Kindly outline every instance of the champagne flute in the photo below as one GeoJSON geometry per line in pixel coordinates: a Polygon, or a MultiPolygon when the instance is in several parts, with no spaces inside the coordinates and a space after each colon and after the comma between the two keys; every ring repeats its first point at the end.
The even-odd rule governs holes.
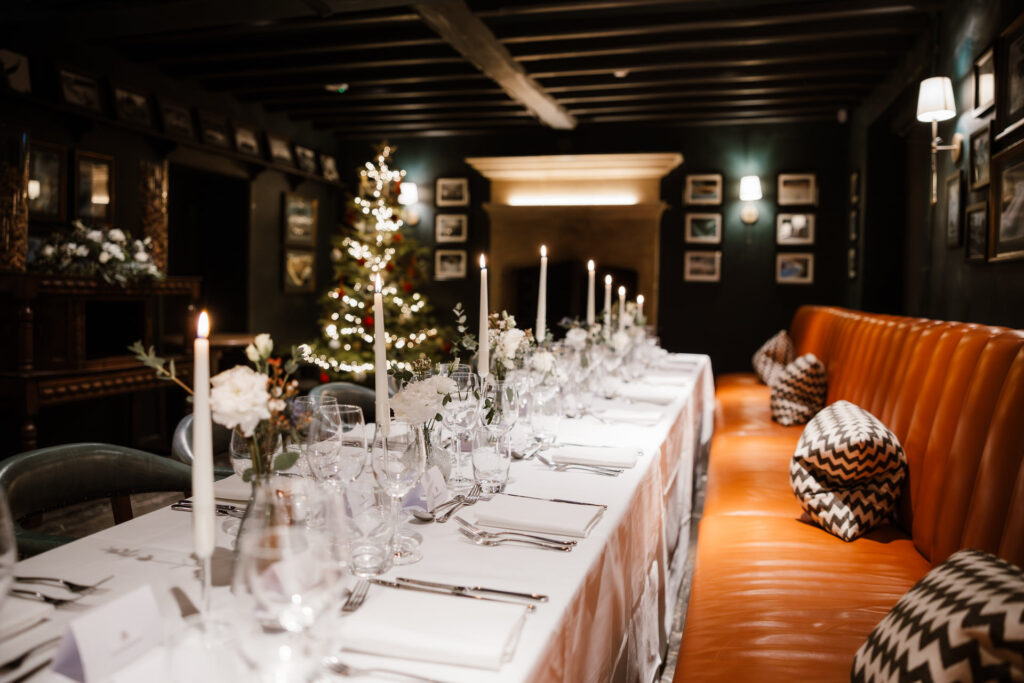
{"type": "Polygon", "coordinates": [[[423,558],[418,548],[403,546],[400,542],[399,528],[400,524],[401,500],[415,485],[424,471],[426,456],[422,426],[395,420],[391,420],[386,434],[383,425],[377,425],[372,447],[372,468],[378,484],[390,498],[393,530],[394,564],[413,564],[423,558]]]}

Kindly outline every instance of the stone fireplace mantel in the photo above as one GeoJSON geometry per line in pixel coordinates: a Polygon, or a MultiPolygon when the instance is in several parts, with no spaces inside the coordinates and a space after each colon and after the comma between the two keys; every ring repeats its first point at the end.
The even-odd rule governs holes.
{"type": "MultiPolygon", "coordinates": [[[[491,201],[483,205],[491,220],[489,259],[492,309],[512,309],[515,301],[514,277],[516,269],[537,265],[539,244],[546,244],[553,261],[594,259],[599,267],[627,268],[636,271],[639,291],[627,293],[630,299],[641,293],[645,295],[645,309],[650,320],[657,320],[660,230],[661,216],[668,205],[661,200],[660,180],[683,162],[679,153],[654,153],[650,154],[627,154],[470,158],[465,161],[491,181],[491,201]]],[[[598,309],[603,295],[598,291],[598,309]]]]}

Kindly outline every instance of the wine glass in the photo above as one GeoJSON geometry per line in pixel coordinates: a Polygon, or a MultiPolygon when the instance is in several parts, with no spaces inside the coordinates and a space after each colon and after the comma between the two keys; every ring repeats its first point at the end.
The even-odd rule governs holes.
{"type": "Polygon", "coordinates": [[[343,404],[323,405],[313,418],[303,446],[303,453],[315,478],[319,481],[339,485],[353,481],[363,471],[367,450],[367,433],[362,410],[357,406],[343,404]]]}
{"type": "Polygon", "coordinates": [[[472,485],[471,478],[465,475],[465,462],[462,451],[462,441],[471,429],[477,425],[481,411],[480,378],[473,372],[459,371],[448,376],[455,384],[455,389],[446,400],[442,412],[443,423],[454,435],[453,461],[455,466],[449,480],[449,486],[455,490],[466,489],[472,485]]]}
{"type": "Polygon", "coordinates": [[[376,426],[372,449],[372,468],[378,483],[391,500],[391,515],[393,528],[394,564],[411,564],[420,560],[423,556],[417,548],[404,546],[400,542],[399,528],[402,498],[413,488],[424,471],[426,456],[422,426],[394,420],[376,426]]]}
{"type": "Polygon", "coordinates": [[[17,550],[16,539],[13,526],[13,518],[3,489],[0,487],[0,607],[7,598],[9,590],[13,582],[14,574],[14,566],[17,560],[17,550]]]}

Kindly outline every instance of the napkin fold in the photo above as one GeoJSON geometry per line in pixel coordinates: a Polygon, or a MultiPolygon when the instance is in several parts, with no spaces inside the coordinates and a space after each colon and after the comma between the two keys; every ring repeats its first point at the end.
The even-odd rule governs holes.
{"type": "Polygon", "coordinates": [[[252,490],[252,484],[243,481],[238,475],[232,475],[214,483],[214,494],[216,499],[245,502],[249,500],[252,490]]]}
{"type": "MultiPolygon", "coordinates": [[[[0,607],[0,641],[4,641],[9,638],[48,617],[54,610],[53,606],[40,601],[20,598],[13,596],[8,596],[2,603],[0,607]]],[[[1,649],[4,644],[0,644],[1,649]]],[[[1,666],[5,662],[0,662],[1,666]]]]}
{"type": "Polygon", "coordinates": [[[618,395],[624,398],[629,399],[662,405],[670,405],[679,395],[679,391],[675,388],[671,388],[663,386],[640,385],[633,384],[629,385],[625,385],[619,389],[618,395]]]}
{"type": "Polygon", "coordinates": [[[613,407],[595,411],[595,414],[601,418],[613,422],[619,422],[649,426],[655,424],[661,420],[663,414],[660,410],[652,408],[650,409],[630,407],[613,407]]]}
{"type": "Polygon", "coordinates": [[[545,455],[557,464],[569,464],[592,465],[625,468],[631,468],[635,466],[637,458],[636,449],[628,448],[587,447],[583,446],[559,446],[546,451],[545,455]]]}
{"type": "Polygon", "coordinates": [[[381,587],[371,587],[367,600],[359,610],[342,620],[340,638],[346,650],[406,659],[497,670],[513,656],[527,612],[525,606],[470,600],[452,596],[381,587]]]}
{"type": "Polygon", "coordinates": [[[468,516],[473,517],[476,524],[483,526],[531,532],[553,534],[579,538],[585,538],[602,516],[604,509],[596,506],[559,503],[542,500],[512,497],[498,494],[489,501],[482,501],[464,510],[468,516]]]}

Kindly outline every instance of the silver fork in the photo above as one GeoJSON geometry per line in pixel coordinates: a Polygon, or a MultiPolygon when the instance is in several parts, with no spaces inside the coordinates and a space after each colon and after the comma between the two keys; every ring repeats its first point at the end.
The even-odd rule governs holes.
{"type": "Polygon", "coordinates": [[[45,602],[57,607],[76,602],[80,599],[81,595],[71,598],[56,598],[37,591],[33,591],[22,589],[14,588],[9,591],[13,595],[29,599],[45,602]]]}
{"type": "Polygon", "coordinates": [[[569,546],[576,546],[577,540],[564,540],[550,537],[535,535],[514,531],[505,531],[495,532],[482,529],[470,523],[466,520],[457,516],[455,518],[456,523],[478,535],[487,538],[501,538],[507,536],[521,537],[544,542],[557,543],[569,546]]]}
{"type": "Polygon", "coordinates": [[[479,500],[481,493],[480,487],[475,483],[470,492],[466,495],[464,500],[448,509],[444,514],[436,518],[437,523],[444,523],[457,511],[463,507],[474,504],[479,500]]]}
{"type": "Polygon", "coordinates": [[[359,609],[365,600],[370,584],[364,579],[360,579],[356,586],[351,593],[341,609],[342,613],[351,613],[359,609]]]}
{"type": "Polygon", "coordinates": [[[547,549],[568,552],[572,551],[574,546],[557,543],[545,542],[520,538],[489,538],[475,533],[463,527],[459,527],[459,531],[477,545],[488,546],[499,546],[511,543],[517,543],[547,549]]]}
{"type": "Polygon", "coordinates": [[[375,668],[357,668],[342,662],[333,656],[325,659],[323,664],[331,671],[342,676],[349,677],[358,677],[363,676],[378,675],[394,677],[403,677],[406,679],[416,681],[423,683],[441,683],[440,681],[424,677],[395,670],[375,668]]]}
{"type": "Polygon", "coordinates": [[[617,476],[623,472],[623,469],[600,467],[600,466],[569,464],[562,464],[556,463],[550,460],[538,453],[536,457],[539,461],[551,469],[558,471],[564,471],[572,469],[608,476],[617,476]]]}
{"type": "Polygon", "coordinates": [[[47,577],[16,576],[14,582],[28,584],[56,584],[73,593],[80,593],[94,590],[114,577],[111,575],[93,584],[82,584],[63,579],[47,577]]]}
{"type": "Polygon", "coordinates": [[[28,660],[30,656],[47,647],[55,644],[61,640],[61,636],[56,636],[33,646],[16,658],[9,661],[0,668],[0,673],[4,673],[16,671],[28,660]]]}

